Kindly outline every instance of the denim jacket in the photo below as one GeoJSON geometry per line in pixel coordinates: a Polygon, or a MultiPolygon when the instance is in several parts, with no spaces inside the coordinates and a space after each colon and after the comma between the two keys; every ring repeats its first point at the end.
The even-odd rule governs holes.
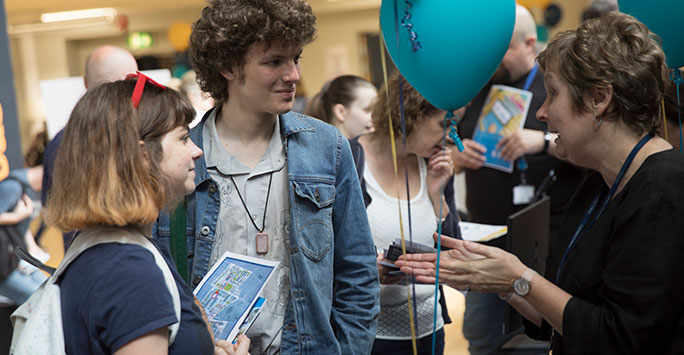
{"type": "MultiPolygon", "coordinates": [[[[291,251],[290,297],[288,303],[282,333],[281,349],[283,354],[369,354],[374,340],[379,310],[379,288],[374,245],[368,223],[361,191],[348,141],[338,130],[318,120],[296,113],[291,112],[279,116],[281,132],[288,161],[287,166],[291,219],[290,231],[291,251]]],[[[208,174],[204,156],[196,161],[195,192],[187,197],[187,230],[189,278],[192,287],[196,286],[207,272],[215,234],[220,202],[219,186],[208,174]]],[[[170,226],[168,214],[160,214],[153,233],[163,246],[169,246],[170,226]]],[[[201,123],[192,129],[190,137],[198,146],[202,147],[202,130],[209,111],[201,123]]]]}

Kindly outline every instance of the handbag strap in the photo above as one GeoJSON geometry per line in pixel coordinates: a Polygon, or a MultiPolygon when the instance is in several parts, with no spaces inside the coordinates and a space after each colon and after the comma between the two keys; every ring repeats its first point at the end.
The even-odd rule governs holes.
{"type": "Polygon", "coordinates": [[[171,295],[174,305],[174,310],[178,321],[168,327],[170,332],[169,339],[169,345],[173,343],[177,334],[180,325],[181,313],[180,294],[174,278],[168,265],[152,242],[145,234],[140,227],[129,226],[123,227],[106,227],[90,227],[80,232],[75,238],[57,269],[48,279],[47,283],[54,283],[59,277],[78,256],[86,250],[96,245],[109,243],[132,244],[140,245],[152,253],[156,264],[162,272],[165,283],[171,295]]]}

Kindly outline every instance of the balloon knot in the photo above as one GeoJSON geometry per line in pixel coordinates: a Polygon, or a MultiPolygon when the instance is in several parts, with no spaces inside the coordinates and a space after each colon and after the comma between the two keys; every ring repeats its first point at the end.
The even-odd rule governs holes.
{"type": "Polygon", "coordinates": [[[465,148],[461,139],[458,134],[457,125],[460,120],[460,117],[456,116],[450,111],[448,111],[445,116],[445,120],[449,120],[450,128],[449,137],[454,143],[459,151],[459,152],[463,152],[465,148]]]}

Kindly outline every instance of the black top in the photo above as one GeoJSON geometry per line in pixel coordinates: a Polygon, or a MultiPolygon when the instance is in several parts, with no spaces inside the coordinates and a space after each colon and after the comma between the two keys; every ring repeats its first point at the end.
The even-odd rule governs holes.
{"type": "MultiPolygon", "coordinates": [[[[555,335],[552,344],[553,354],[684,354],[684,262],[684,171],[684,156],[674,150],[654,154],[647,158],[623,189],[610,203],[591,229],[585,231],[583,237],[569,255],[560,276],[559,286],[572,295],[563,313],[564,336],[555,335]]],[[[557,246],[547,258],[546,278],[554,282],[560,260],[589,204],[595,195],[605,184],[600,174],[593,172],[581,186],[571,202],[560,232],[557,246]]],[[[549,339],[550,327],[545,321],[541,328],[525,321],[528,335],[540,339],[549,339]]]]}
{"type": "MultiPolygon", "coordinates": [[[[475,170],[465,169],[466,187],[466,206],[473,222],[489,224],[505,225],[508,216],[527,206],[525,205],[513,205],[513,188],[521,183],[520,172],[516,169],[511,173],[485,167],[475,170]]],[[[538,188],[550,170],[554,169],[558,179],[551,186],[548,192],[551,197],[551,212],[550,222],[552,231],[560,226],[565,206],[584,177],[583,170],[562,161],[543,152],[538,154],[525,155],[528,165],[526,176],[527,183],[533,185],[538,188]]],[[[547,130],[547,124],[536,119],[536,112],[542,105],[546,96],[542,72],[538,71],[529,89],[533,95],[524,126],[524,128],[543,131],[547,130]]],[[[459,134],[463,138],[472,138],[481,111],[493,83],[490,82],[481,90],[472,102],[458,125],[459,134]]],[[[520,89],[524,87],[528,75],[524,75],[518,82],[508,85],[520,89]]]]}

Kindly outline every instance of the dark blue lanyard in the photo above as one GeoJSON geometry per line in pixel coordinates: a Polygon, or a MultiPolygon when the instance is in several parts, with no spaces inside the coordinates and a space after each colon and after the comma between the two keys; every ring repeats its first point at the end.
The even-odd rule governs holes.
{"type": "MultiPolygon", "coordinates": [[[[526,185],[525,173],[528,167],[526,160],[523,155],[519,159],[517,165],[518,170],[521,172],[521,185],[526,185]]],[[[523,90],[528,91],[535,77],[538,70],[538,65],[535,61],[535,65],[526,78],[523,90]]]]}
{"type": "MultiPolygon", "coordinates": [[[[639,151],[653,136],[652,134],[648,134],[639,141],[632,150],[623,164],[607,195],[601,204],[601,207],[596,214],[587,227],[588,231],[601,215],[613,197],[625,174],[632,162],[635,156],[639,151]]],[[[582,238],[584,234],[582,233],[593,211],[597,205],[600,198],[605,192],[605,186],[603,186],[601,190],[596,194],[589,207],[586,211],[580,223],[563,255],[557,270],[555,283],[558,284],[561,272],[564,265],[569,254],[576,246],[582,238]]]]}
{"type": "Polygon", "coordinates": [[[538,65],[535,61],[535,64],[533,68],[528,75],[526,79],[525,84],[523,88],[523,90],[528,91],[535,77],[538,70],[538,65]]]}

